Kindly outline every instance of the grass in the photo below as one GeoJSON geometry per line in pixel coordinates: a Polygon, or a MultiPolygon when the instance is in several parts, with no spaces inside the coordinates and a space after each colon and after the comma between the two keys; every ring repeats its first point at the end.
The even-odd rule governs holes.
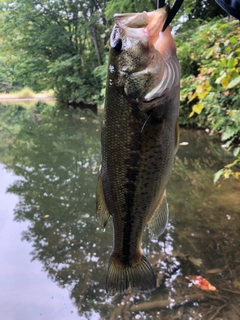
{"type": "MultiPolygon", "coordinates": [[[[30,109],[36,106],[36,103],[39,101],[43,101],[41,98],[37,99],[38,98],[32,100],[18,99],[19,98],[9,99],[5,100],[0,98],[0,105],[9,106],[20,106],[26,109],[30,109]]],[[[50,100],[46,100],[44,101],[47,105],[51,106],[55,106],[56,102],[55,100],[51,99],[50,100]]]]}
{"type": "Polygon", "coordinates": [[[0,100],[9,100],[14,99],[12,100],[21,99],[52,99],[54,98],[54,94],[52,90],[47,91],[43,91],[39,93],[36,93],[29,88],[27,87],[25,87],[19,91],[15,92],[5,93],[0,93],[0,100]]]}

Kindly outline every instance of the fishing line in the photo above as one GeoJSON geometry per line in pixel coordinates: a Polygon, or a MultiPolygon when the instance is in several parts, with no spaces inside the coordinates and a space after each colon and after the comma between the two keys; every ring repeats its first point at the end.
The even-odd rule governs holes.
{"type": "Polygon", "coordinates": [[[157,9],[161,8],[165,6],[165,0],[157,0],[157,9]]]}
{"type": "Polygon", "coordinates": [[[143,130],[151,115],[153,110],[152,110],[148,117],[145,121],[141,130],[141,134],[143,130]]]}
{"type": "MultiPolygon", "coordinates": [[[[169,10],[169,6],[167,4],[168,10],[168,15],[163,27],[162,32],[166,29],[174,18],[177,13],[179,10],[184,0],[175,0],[171,8],[169,10]]],[[[161,8],[165,6],[166,6],[165,1],[166,0],[157,0],[157,9],[161,8]]]]}

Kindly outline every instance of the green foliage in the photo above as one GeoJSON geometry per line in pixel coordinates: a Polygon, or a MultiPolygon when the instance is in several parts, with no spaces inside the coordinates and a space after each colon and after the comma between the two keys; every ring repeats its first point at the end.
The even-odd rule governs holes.
{"type": "MultiPolygon", "coordinates": [[[[194,125],[199,127],[210,128],[212,133],[218,131],[221,135],[221,139],[227,142],[226,146],[229,147],[232,142],[237,142],[240,134],[240,112],[239,108],[240,104],[240,48],[239,44],[240,32],[240,28],[236,22],[229,23],[219,20],[206,24],[194,32],[183,45],[180,45],[181,37],[177,39],[179,46],[178,55],[182,67],[180,123],[194,125]]],[[[228,172],[226,170],[221,172],[227,177],[233,165],[229,165],[228,172]]],[[[216,182],[218,174],[214,177],[216,182]]],[[[240,159],[238,158],[235,165],[240,159]]]]}
{"type": "Polygon", "coordinates": [[[8,92],[13,88],[14,74],[14,69],[11,67],[9,67],[5,57],[0,57],[0,92],[8,92]]]}
{"type": "MultiPolygon", "coordinates": [[[[71,102],[81,102],[102,104],[104,97],[107,69],[107,63],[106,44],[113,21],[113,15],[117,12],[139,12],[145,10],[154,10],[156,6],[156,1],[149,0],[145,2],[139,0],[131,1],[109,1],[101,0],[97,2],[80,0],[72,1],[43,0],[36,2],[29,0],[18,0],[14,2],[8,0],[0,2],[2,10],[0,16],[1,55],[0,60],[0,90],[5,91],[19,85],[27,85],[35,91],[53,89],[58,101],[64,104],[71,102]]],[[[239,107],[240,101],[239,94],[240,84],[239,65],[240,53],[239,42],[240,34],[239,27],[234,23],[226,23],[212,18],[224,13],[214,1],[196,0],[195,1],[185,0],[173,24],[178,33],[176,39],[180,63],[182,67],[180,124],[211,128],[211,132],[220,132],[222,140],[226,140],[229,148],[231,142],[235,142],[239,135],[239,107]],[[204,22],[210,18],[209,24],[204,22]]]]}
{"type": "MultiPolygon", "coordinates": [[[[102,103],[103,99],[102,91],[104,80],[99,71],[92,71],[103,64],[106,49],[105,48],[109,33],[113,23],[113,17],[114,13],[150,11],[156,9],[156,0],[110,1],[103,0],[97,1],[90,0],[86,1],[80,0],[73,1],[41,0],[36,2],[31,0],[17,0],[13,2],[9,0],[0,0],[1,9],[0,14],[0,38],[4,41],[0,43],[1,48],[0,65],[0,91],[7,91],[28,85],[35,91],[54,89],[56,97],[60,102],[67,103],[71,101],[78,102],[102,103]]],[[[174,23],[183,30],[185,25],[189,22],[192,28],[199,25],[206,17],[210,18],[219,14],[219,8],[214,1],[197,0],[193,1],[185,0],[185,1],[176,18],[174,23]]]]}
{"type": "Polygon", "coordinates": [[[14,2],[6,1],[1,16],[2,26],[0,30],[0,37],[4,40],[1,45],[1,51],[4,56],[8,56],[8,61],[10,68],[14,68],[16,81],[23,85],[27,85],[35,91],[39,91],[49,89],[54,89],[57,99],[63,102],[73,101],[77,102],[81,101],[92,102],[92,95],[101,90],[99,84],[92,72],[96,66],[101,65],[104,53],[105,40],[101,36],[104,32],[104,26],[101,22],[105,19],[104,16],[105,1],[98,1],[96,4],[93,0],[85,1],[55,1],[43,0],[36,2],[29,0],[18,0],[14,2]]]}
{"type": "Polygon", "coordinates": [[[135,0],[131,1],[127,0],[122,0],[124,1],[108,1],[107,3],[106,12],[106,16],[110,19],[112,19],[115,13],[122,13],[137,12],[148,11],[152,11],[156,9],[156,1],[154,0],[140,1],[142,0],[135,0]]]}
{"type": "Polygon", "coordinates": [[[105,57],[105,63],[101,66],[96,67],[93,72],[93,73],[99,81],[100,87],[101,85],[100,96],[98,93],[97,98],[101,101],[98,101],[99,105],[103,108],[104,104],[105,91],[106,87],[106,83],[108,67],[108,53],[105,57]]]}
{"type": "MultiPolygon", "coordinates": [[[[240,176],[239,163],[240,165],[240,157],[238,156],[233,162],[225,166],[214,174],[214,179],[213,181],[215,185],[219,180],[220,178],[224,179],[228,179],[230,177],[234,177],[232,178],[238,179],[240,176]],[[234,167],[236,168],[233,168],[234,167]]],[[[234,150],[237,150],[238,155],[239,153],[239,148],[235,148],[234,150]]],[[[235,153],[236,154],[234,151],[233,154],[235,153]]]]}

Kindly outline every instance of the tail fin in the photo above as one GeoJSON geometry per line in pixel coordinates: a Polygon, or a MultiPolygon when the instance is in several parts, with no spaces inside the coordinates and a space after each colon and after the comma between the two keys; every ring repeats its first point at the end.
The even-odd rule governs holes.
{"type": "Polygon", "coordinates": [[[121,293],[128,289],[129,286],[134,289],[138,290],[142,292],[150,292],[156,288],[156,279],[151,266],[149,262],[145,256],[142,256],[141,261],[138,263],[131,266],[120,265],[120,264],[115,262],[115,261],[111,256],[110,260],[109,265],[106,282],[106,290],[111,296],[117,293],[121,293]]]}

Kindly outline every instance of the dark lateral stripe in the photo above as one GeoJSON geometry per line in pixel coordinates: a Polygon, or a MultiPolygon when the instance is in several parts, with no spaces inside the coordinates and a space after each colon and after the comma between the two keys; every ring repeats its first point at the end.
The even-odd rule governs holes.
{"type": "MultiPolygon", "coordinates": [[[[121,246],[121,259],[123,263],[128,264],[129,260],[132,255],[131,250],[137,250],[131,246],[134,238],[139,236],[136,231],[135,218],[133,215],[134,202],[139,176],[141,157],[142,142],[141,125],[139,110],[137,106],[132,106],[132,112],[130,124],[132,134],[129,138],[128,142],[126,146],[127,154],[127,158],[124,159],[124,163],[126,167],[125,176],[125,182],[123,186],[124,202],[121,207],[123,215],[123,223],[122,228],[123,236],[121,246]]],[[[134,240],[136,244],[137,239],[134,240]]]]}

